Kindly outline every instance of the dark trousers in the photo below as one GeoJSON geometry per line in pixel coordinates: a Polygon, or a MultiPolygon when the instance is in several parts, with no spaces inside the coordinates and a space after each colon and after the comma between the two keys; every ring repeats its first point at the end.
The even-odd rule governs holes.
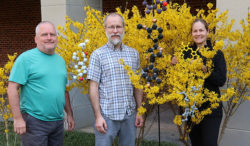
{"type": "Polygon", "coordinates": [[[26,122],[26,133],[22,135],[21,136],[21,140],[22,146],[63,146],[64,130],[64,125],[63,120],[55,121],[43,121],[36,118],[30,115],[25,113],[24,115],[23,113],[23,117],[26,122]]]}
{"type": "Polygon", "coordinates": [[[219,145],[217,143],[220,126],[222,118],[222,115],[210,116],[212,115],[207,115],[199,124],[194,126],[191,131],[189,135],[191,140],[192,146],[215,146],[219,145]]]}

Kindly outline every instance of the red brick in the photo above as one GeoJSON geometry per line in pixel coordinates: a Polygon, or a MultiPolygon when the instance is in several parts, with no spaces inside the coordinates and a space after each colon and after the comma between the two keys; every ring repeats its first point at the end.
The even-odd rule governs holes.
{"type": "MultiPolygon", "coordinates": [[[[103,0],[102,5],[103,3],[103,12],[106,13],[115,12],[115,10],[118,6],[119,7],[121,8],[122,12],[126,9],[131,9],[135,4],[139,9],[141,14],[144,14],[145,6],[142,5],[142,3],[144,0],[109,0],[103,0]]],[[[214,9],[216,6],[216,0],[168,0],[168,2],[173,1],[171,2],[176,3],[183,4],[184,2],[184,1],[189,5],[187,6],[191,6],[191,13],[195,15],[197,14],[196,9],[207,9],[207,3],[211,2],[212,3],[214,4],[214,9]]],[[[147,1],[150,5],[152,2],[152,0],[147,0],[147,1]]]]}
{"type": "Polygon", "coordinates": [[[19,54],[23,52],[36,46],[33,39],[35,34],[35,27],[41,20],[41,9],[40,0],[0,0],[0,55],[0,66],[3,66],[6,62],[8,58],[7,59],[7,54],[12,54],[16,52],[19,54]]]}

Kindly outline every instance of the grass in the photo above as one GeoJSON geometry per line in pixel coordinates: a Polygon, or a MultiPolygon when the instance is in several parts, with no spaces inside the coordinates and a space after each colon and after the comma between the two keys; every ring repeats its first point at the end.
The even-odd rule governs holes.
{"type": "MultiPolygon", "coordinates": [[[[13,131],[13,123],[11,122],[9,122],[9,145],[12,146],[19,146],[21,145],[20,140],[20,139],[19,135],[16,135],[13,131]]],[[[0,122],[0,146],[6,146],[7,144],[6,139],[6,135],[4,131],[5,131],[5,126],[4,122],[0,122]]]]}
{"type": "MultiPolygon", "coordinates": [[[[95,144],[95,138],[94,134],[87,133],[76,131],[72,131],[74,132],[66,132],[65,134],[65,138],[64,145],[67,146],[94,146],[95,144]]],[[[156,141],[151,141],[143,140],[142,145],[140,146],[158,146],[158,142],[156,141]]],[[[177,145],[172,143],[166,142],[161,142],[161,146],[177,146],[177,145]]]]}
{"type": "MultiPolygon", "coordinates": [[[[77,131],[74,131],[70,132],[65,132],[64,142],[64,146],[94,146],[95,144],[95,138],[94,134],[86,133],[77,131]]],[[[13,132],[13,129],[12,122],[9,122],[9,145],[12,146],[20,146],[20,137],[13,132]],[[16,141],[15,139],[16,137],[16,141]]],[[[6,136],[4,132],[5,128],[4,123],[2,122],[0,122],[0,146],[6,146],[6,136]]],[[[158,142],[156,141],[151,141],[143,140],[142,145],[140,146],[158,146],[158,142]]],[[[166,142],[161,142],[161,146],[177,146],[177,145],[172,143],[166,142]]]]}
{"type": "Polygon", "coordinates": [[[64,143],[65,146],[94,146],[95,144],[95,139],[94,134],[80,132],[76,131],[71,131],[73,132],[65,132],[64,143]]]}

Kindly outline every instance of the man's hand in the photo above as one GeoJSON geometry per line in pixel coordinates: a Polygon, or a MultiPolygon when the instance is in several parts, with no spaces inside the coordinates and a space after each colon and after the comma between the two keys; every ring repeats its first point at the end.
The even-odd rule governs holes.
{"type": "Polygon", "coordinates": [[[73,130],[75,126],[75,122],[73,116],[67,115],[68,131],[72,131],[73,130]]]}
{"type": "Polygon", "coordinates": [[[141,128],[143,126],[144,122],[144,121],[143,117],[137,114],[136,117],[135,125],[137,128],[141,128]]]}
{"type": "Polygon", "coordinates": [[[97,131],[99,131],[101,133],[106,134],[107,126],[105,119],[101,116],[97,118],[96,119],[96,124],[95,124],[97,131]]]}
{"type": "Polygon", "coordinates": [[[26,123],[23,118],[18,118],[20,119],[14,119],[14,132],[21,135],[26,133],[26,123]]]}

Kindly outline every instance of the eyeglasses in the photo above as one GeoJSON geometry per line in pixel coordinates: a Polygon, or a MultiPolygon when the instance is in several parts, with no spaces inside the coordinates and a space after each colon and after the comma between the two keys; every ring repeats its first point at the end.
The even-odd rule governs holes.
{"type": "Polygon", "coordinates": [[[123,28],[123,26],[118,26],[120,25],[116,26],[113,26],[105,27],[110,30],[116,30],[114,29],[118,30],[122,30],[123,28]]]}

